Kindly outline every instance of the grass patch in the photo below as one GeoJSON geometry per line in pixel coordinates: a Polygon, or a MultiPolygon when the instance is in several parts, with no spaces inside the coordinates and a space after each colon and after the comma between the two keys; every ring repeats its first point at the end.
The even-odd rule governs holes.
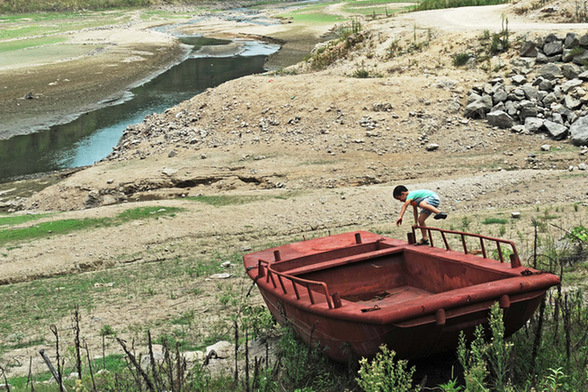
{"type": "Polygon", "coordinates": [[[0,217],[0,226],[9,225],[18,225],[27,222],[40,219],[52,215],[50,214],[30,214],[28,215],[24,215],[6,216],[0,217]]]}
{"type": "Polygon", "coordinates": [[[24,228],[6,229],[0,231],[0,245],[4,245],[8,243],[25,241],[53,236],[67,234],[76,231],[104,227],[117,226],[125,223],[129,221],[144,219],[159,218],[165,216],[173,216],[183,209],[172,207],[173,208],[150,207],[142,207],[125,211],[113,218],[96,218],[74,219],[66,219],[40,223],[34,226],[24,228]]]}
{"type": "Polygon", "coordinates": [[[370,1],[363,1],[359,2],[353,1],[347,3],[342,9],[347,12],[365,16],[370,15],[374,16],[379,15],[384,15],[388,16],[404,10],[410,9],[414,5],[407,6],[403,5],[407,2],[383,0],[374,0],[370,1]],[[402,3],[402,6],[395,5],[395,3],[402,3]]]}
{"type": "Polygon", "coordinates": [[[491,217],[492,218],[487,218],[482,221],[482,224],[488,225],[489,224],[504,224],[508,223],[508,220],[503,218],[499,218],[491,217]]]}
{"type": "Polygon", "coordinates": [[[20,1],[13,0],[9,1],[4,1],[0,3],[0,12],[5,13],[19,13],[48,12],[59,12],[74,11],[82,9],[89,10],[100,10],[117,8],[148,7],[152,4],[152,0],[85,0],[81,1],[77,0],[54,0],[50,1],[38,0],[34,0],[20,1]]]}
{"type": "Polygon", "coordinates": [[[5,52],[13,51],[40,46],[56,44],[65,42],[68,39],[64,37],[51,36],[53,37],[47,37],[19,40],[4,42],[0,43],[0,53],[5,52]]]}
{"type": "MultiPolygon", "coordinates": [[[[54,324],[59,325],[60,321],[68,318],[77,306],[82,313],[88,314],[97,306],[111,307],[115,308],[128,301],[144,302],[160,300],[164,297],[170,298],[168,289],[173,287],[175,300],[184,301],[195,296],[206,296],[210,293],[193,290],[198,281],[215,273],[226,272],[225,268],[221,266],[222,262],[229,260],[234,264],[241,263],[241,254],[218,254],[196,257],[188,257],[151,263],[128,265],[124,267],[75,275],[67,275],[8,285],[0,286],[0,296],[4,304],[0,308],[0,341],[5,342],[0,347],[0,354],[9,349],[24,345],[29,346],[47,333],[49,325],[54,324]]],[[[157,321],[162,328],[171,332],[175,326],[188,327],[199,323],[191,309],[178,308],[180,312],[172,317],[157,321]]],[[[187,344],[194,345],[200,342],[193,336],[180,337],[187,344]]],[[[97,324],[93,334],[101,334],[107,331],[107,327],[97,324]]],[[[116,333],[129,333],[124,327],[116,326],[116,333]]],[[[114,331],[114,327],[108,327],[109,331],[114,331]]]]}
{"type": "Polygon", "coordinates": [[[417,11],[439,9],[452,8],[474,6],[478,6],[493,5],[507,3],[507,0],[425,0],[413,9],[417,11]]]}
{"type": "Polygon", "coordinates": [[[453,65],[457,67],[463,66],[467,64],[467,62],[473,57],[468,53],[458,53],[453,56],[453,65]]]}
{"type": "Polygon", "coordinates": [[[280,15],[280,17],[287,18],[292,18],[294,22],[306,24],[331,24],[339,22],[346,20],[344,16],[328,14],[324,13],[324,9],[325,9],[327,5],[321,4],[309,6],[304,8],[280,15]]]}
{"type": "Polygon", "coordinates": [[[258,201],[268,199],[274,196],[249,196],[227,195],[220,195],[218,196],[204,196],[188,197],[187,199],[196,201],[217,207],[220,207],[230,205],[238,205],[247,204],[258,201]]]}
{"type": "MultiPolygon", "coordinates": [[[[125,356],[121,354],[116,354],[114,355],[109,355],[103,358],[96,359],[92,361],[92,367],[95,372],[104,369],[111,373],[117,373],[126,368],[125,356]]],[[[28,377],[24,376],[20,377],[8,378],[10,386],[22,391],[27,385],[28,377]]],[[[51,372],[47,371],[39,374],[35,374],[34,381],[38,383],[39,382],[49,381],[52,377],[51,372]]],[[[69,374],[76,369],[66,367],[63,372],[64,376],[69,374]]],[[[45,389],[41,386],[36,386],[35,389],[43,388],[40,391],[53,390],[52,388],[48,389],[45,389]]],[[[55,389],[59,391],[59,388],[55,389]]]]}

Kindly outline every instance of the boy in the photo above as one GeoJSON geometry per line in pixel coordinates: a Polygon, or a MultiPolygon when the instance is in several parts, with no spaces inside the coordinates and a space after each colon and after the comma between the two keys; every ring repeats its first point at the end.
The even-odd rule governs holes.
{"type": "MultiPolygon", "coordinates": [[[[434,192],[429,190],[417,190],[409,192],[405,186],[400,185],[395,187],[393,194],[394,198],[404,203],[401,209],[399,217],[396,222],[397,226],[402,224],[403,216],[409,204],[413,206],[415,222],[418,226],[426,226],[425,220],[428,218],[431,213],[435,213],[434,219],[445,219],[448,215],[436,208],[439,206],[440,202],[439,196],[434,192]],[[417,207],[422,208],[417,218],[417,207]]],[[[414,245],[428,245],[429,243],[428,237],[426,229],[421,229],[422,235],[422,239],[414,245]]]]}

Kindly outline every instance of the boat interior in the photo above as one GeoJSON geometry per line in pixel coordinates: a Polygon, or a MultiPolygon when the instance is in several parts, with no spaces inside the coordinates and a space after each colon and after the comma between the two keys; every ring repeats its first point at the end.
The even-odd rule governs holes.
{"type": "Polygon", "coordinates": [[[508,269],[500,268],[501,263],[494,261],[487,263],[477,256],[442,250],[429,247],[395,246],[381,242],[361,244],[348,248],[314,254],[272,264],[272,269],[285,275],[316,282],[324,282],[331,294],[336,293],[344,300],[359,303],[366,306],[401,303],[444,292],[485,283],[514,276],[508,269]]]}

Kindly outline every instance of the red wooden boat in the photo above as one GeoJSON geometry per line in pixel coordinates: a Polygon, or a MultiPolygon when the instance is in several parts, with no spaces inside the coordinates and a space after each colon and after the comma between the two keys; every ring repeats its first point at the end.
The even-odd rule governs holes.
{"type": "Polygon", "coordinates": [[[331,359],[345,362],[351,357],[371,357],[377,353],[380,345],[385,344],[402,358],[412,359],[456,349],[460,330],[470,335],[476,326],[487,323],[491,306],[497,302],[504,311],[505,332],[508,336],[521,328],[533,314],[549,288],[560,283],[558,276],[521,266],[514,243],[501,239],[428,227],[431,246],[414,246],[414,228],[407,242],[363,231],[347,233],[293,243],[244,255],[244,263],[247,273],[256,283],[271,313],[281,323],[288,322],[306,343],[319,343],[331,359]],[[433,237],[441,238],[444,247],[434,247],[433,237]],[[461,251],[452,250],[450,245],[457,238],[461,251]],[[470,250],[472,241],[479,248],[477,253],[470,250]],[[504,260],[506,253],[511,257],[509,263],[504,260]]]}

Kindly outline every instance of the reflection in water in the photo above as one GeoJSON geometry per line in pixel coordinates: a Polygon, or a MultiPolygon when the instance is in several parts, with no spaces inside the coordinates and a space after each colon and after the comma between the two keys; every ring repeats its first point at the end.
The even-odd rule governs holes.
{"type": "MultiPolygon", "coordinates": [[[[226,81],[250,74],[263,72],[266,57],[278,48],[250,41],[244,44],[244,48],[239,56],[205,58],[190,58],[170,69],[149,82],[132,90],[133,98],[121,104],[107,107],[85,114],[68,124],[52,126],[49,130],[27,135],[17,136],[7,140],[0,140],[0,181],[24,175],[89,165],[107,156],[118,142],[124,130],[128,125],[141,122],[146,115],[163,112],[164,110],[192,97],[210,87],[216,86],[226,81]]],[[[190,37],[190,43],[197,48],[203,45],[217,45],[229,43],[224,41],[190,37]]],[[[186,42],[187,37],[181,39],[186,42]]]]}

